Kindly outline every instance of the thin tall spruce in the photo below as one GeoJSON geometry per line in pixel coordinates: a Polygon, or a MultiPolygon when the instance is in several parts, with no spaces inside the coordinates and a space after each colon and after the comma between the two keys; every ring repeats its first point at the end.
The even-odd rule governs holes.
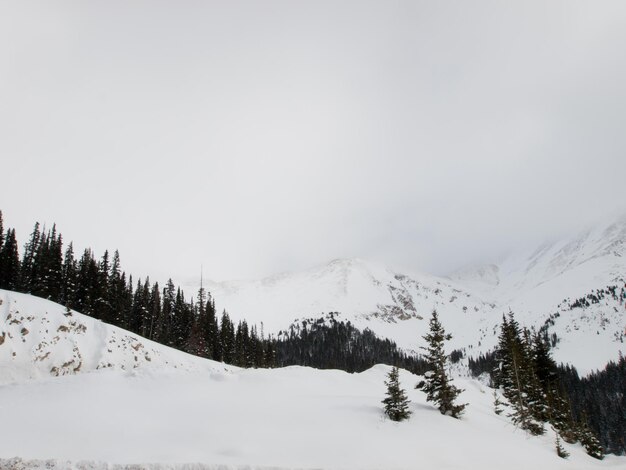
{"type": "Polygon", "coordinates": [[[445,353],[444,347],[444,343],[453,337],[446,333],[438,317],[436,310],[433,310],[429,326],[429,333],[423,337],[429,346],[420,348],[426,351],[426,360],[430,369],[425,374],[425,381],[416,387],[424,391],[427,395],[427,401],[434,402],[442,414],[451,416],[455,418],[459,418],[467,404],[457,404],[456,401],[462,390],[453,385],[451,380],[448,375],[447,368],[448,357],[445,353]]]}

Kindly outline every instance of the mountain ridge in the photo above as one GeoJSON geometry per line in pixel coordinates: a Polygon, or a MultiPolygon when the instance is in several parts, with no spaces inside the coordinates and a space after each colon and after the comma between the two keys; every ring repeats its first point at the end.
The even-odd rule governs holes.
{"type": "Polygon", "coordinates": [[[454,336],[450,348],[465,350],[469,355],[487,352],[495,345],[499,324],[503,315],[513,311],[521,324],[560,337],[554,351],[558,361],[577,365],[584,373],[600,367],[624,352],[623,337],[626,326],[622,317],[626,302],[621,291],[626,279],[626,216],[567,237],[514,253],[499,262],[465,269],[444,277],[423,273],[403,274],[381,264],[358,258],[335,259],[327,264],[296,272],[287,272],[252,281],[209,282],[206,286],[214,297],[218,311],[227,310],[232,317],[262,324],[266,333],[276,333],[302,318],[309,318],[329,312],[339,312],[342,318],[360,328],[369,328],[379,336],[395,340],[403,349],[415,351],[421,346],[430,312],[437,309],[446,327],[454,336]],[[610,287],[617,288],[617,296],[603,298],[603,303],[570,308],[577,299],[610,287]],[[590,347],[591,357],[583,358],[576,345],[590,347]],[[580,332],[589,333],[581,338],[580,332]]]}

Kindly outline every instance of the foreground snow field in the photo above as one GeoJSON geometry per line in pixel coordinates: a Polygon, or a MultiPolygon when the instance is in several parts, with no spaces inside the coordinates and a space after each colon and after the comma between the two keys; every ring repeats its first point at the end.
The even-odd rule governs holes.
{"type": "MultiPolygon", "coordinates": [[[[423,393],[412,388],[419,378],[401,370],[401,384],[407,389],[413,414],[409,422],[395,423],[384,418],[381,402],[385,392],[384,379],[390,367],[380,365],[360,374],[295,367],[271,370],[235,370],[211,373],[180,371],[99,371],[0,387],[0,411],[6,431],[0,441],[0,456],[6,459],[16,456],[26,459],[58,459],[60,468],[68,468],[67,459],[76,462],[83,460],[119,464],[151,462],[167,465],[153,468],[183,468],[173,464],[202,463],[209,468],[267,467],[288,468],[361,469],[473,468],[486,469],[560,469],[626,468],[626,459],[612,456],[601,462],[588,457],[578,445],[567,447],[571,454],[567,461],[556,456],[552,435],[532,438],[492,412],[492,392],[474,380],[458,380],[458,385],[466,389],[461,398],[470,404],[463,420],[456,420],[442,415],[426,401],[423,393]]],[[[85,468],[99,468],[94,462],[85,468]]]]}

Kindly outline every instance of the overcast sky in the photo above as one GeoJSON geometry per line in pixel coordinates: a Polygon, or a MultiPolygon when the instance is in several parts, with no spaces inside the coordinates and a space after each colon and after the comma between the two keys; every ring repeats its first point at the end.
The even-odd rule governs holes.
{"type": "Polygon", "coordinates": [[[22,245],[36,220],[49,225],[55,220],[64,237],[82,247],[119,249],[124,267],[137,275],[193,277],[203,264],[205,276],[218,280],[255,277],[322,264],[334,258],[355,256],[437,273],[489,258],[510,247],[551,236],[626,208],[626,2],[620,1],[306,1],[112,1],[40,2],[0,1],[0,206],[7,226],[15,227],[22,245]]]}

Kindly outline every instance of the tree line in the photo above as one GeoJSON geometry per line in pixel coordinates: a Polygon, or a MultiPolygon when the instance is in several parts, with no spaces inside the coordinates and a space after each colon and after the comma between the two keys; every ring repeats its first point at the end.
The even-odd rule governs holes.
{"type": "MultiPolygon", "coordinates": [[[[519,352],[542,362],[540,375],[543,379],[544,387],[549,381],[552,395],[557,390],[561,398],[566,400],[566,408],[572,423],[584,423],[598,439],[605,452],[624,455],[626,450],[626,359],[620,355],[617,362],[611,361],[601,370],[596,371],[581,378],[575,368],[569,365],[557,364],[550,358],[546,359],[550,344],[555,344],[554,337],[549,337],[540,329],[537,334],[523,330],[515,323],[506,327],[513,331],[508,334],[513,338],[518,336],[525,344],[526,353],[519,352]],[[534,337],[534,346],[528,342],[528,337],[534,337]]],[[[498,385],[498,376],[503,355],[504,345],[501,340],[497,349],[467,360],[472,375],[476,377],[486,373],[490,375],[492,387],[498,385]]],[[[517,339],[510,343],[518,343],[517,339]]],[[[503,326],[510,322],[506,321],[503,326]]]]}
{"type": "Polygon", "coordinates": [[[340,321],[338,313],[333,312],[316,319],[310,318],[291,325],[287,330],[279,332],[275,341],[276,366],[300,365],[323,369],[340,369],[349,372],[361,372],[377,364],[383,363],[397,365],[416,374],[423,374],[428,368],[427,361],[418,357],[409,355],[399,349],[394,341],[378,338],[369,328],[361,331],[349,322],[340,321]]]}
{"type": "Polygon", "coordinates": [[[293,325],[276,337],[264,335],[255,325],[251,326],[244,320],[235,324],[225,310],[218,316],[212,295],[201,286],[195,298],[186,299],[183,291],[170,278],[163,287],[147,278],[135,280],[122,269],[119,252],[114,250],[112,258],[107,250],[99,260],[88,247],[77,259],[72,243],[64,247],[62,236],[54,226],[48,231],[36,222],[20,258],[15,230],[10,228],[5,233],[0,210],[0,288],[26,293],[54,301],[72,309],[162,344],[202,357],[242,367],[269,367],[293,365],[341,369],[350,372],[359,372],[379,363],[396,364],[415,373],[422,373],[426,370],[424,361],[402,352],[393,341],[380,339],[369,330],[360,331],[349,322],[337,321],[338,314],[328,314],[326,319],[309,319],[293,325]]]}
{"type": "Polygon", "coordinates": [[[590,428],[587,419],[577,419],[572,411],[571,399],[561,382],[557,366],[550,353],[550,346],[542,335],[520,327],[511,312],[502,321],[498,345],[495,352],[495,366],[491,375],[493,385],[500,390],[503,400],[496,393],[494,403],[496,413],[502,413],[505,406],[508,411],[508,415],[516,425],[534,435],[545,434],[547,424],[557,433],[557,453],[564,457],[566,453],[560,443],[560,439],[569,443],[580,442],[590,456],[602,459],[604,452],[595,432],[590,428]]]}
{"type": "Polygon", "coordinates": [[[195,299],[186,299],[182,290],[170,278],[163,287],[147,278],[135,280],[122,269],[119,252],[115,251],[112,258],[107,250],[98,260],[91,249],[86,249],[76,258],[72,242],[64,249],[62,236],[54,226],[48,230],[36,223],[20,258],[15,230],[10,228],[5,232],[3,228],[2,212],[0,210],[0,288],[30,294],[56,302],[77,311],[168,346],[199,356],[243,367],[272,367],[275,363],[274,342],[273,338],[264,338],[255,325],[251,326],[245,321],[234,323],[225,310],[218,318],[213,297],[201,286],[195,299]]]}

